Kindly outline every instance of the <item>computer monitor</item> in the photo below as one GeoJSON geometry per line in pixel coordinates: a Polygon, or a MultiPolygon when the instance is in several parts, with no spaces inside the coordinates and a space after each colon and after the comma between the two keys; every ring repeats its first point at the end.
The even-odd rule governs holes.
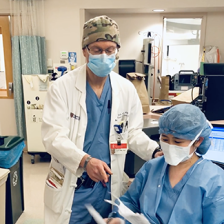
{"type": "Polygon", "coordinates": [[[210,121],[220,120],[224,120],[224,96],[223,92],[224,86],[224,75],[209,75],[211,76],[206,76],[208,79],[208,87],[205,93],[205,95],[207,98],[207,99],[204,105],[204,109],[206,118],[210,121]]]}
{"type": "Polygon", "coordinates": [[[204,75],[224,75],[224,63],[205,63],[203,64],[204,70],[204,75]]]}
{"type": "Polygon", "coordinates": [[[205,155],[203,155],[203,158],[207,159],[212,161],[221,167],[224,168],[224,125],[222,125],[214,124],[213,127],[212,131],[210,135],[211,143],[211,145],[209,149],[205,155]]]}
{"type": "Polygon", "coordinates": [[[119,60],[119,74],[125,78],[126,78],[126,75],[127,73],[136,72],[136,61],[134,60],[119,60]]]}

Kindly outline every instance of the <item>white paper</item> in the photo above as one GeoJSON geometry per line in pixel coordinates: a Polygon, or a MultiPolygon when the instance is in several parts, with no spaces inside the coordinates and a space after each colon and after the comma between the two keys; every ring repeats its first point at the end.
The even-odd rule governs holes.
{"type": "Polygon", "coordinates": [[[64,177],[65,173],[65,170],[62,164],[60,164],[53,156],[51,162],[51,167],[52,167],[56,170],[64,177]]]}
{"type": "MultiPolygon", "coordinates": [[[[106,223],[99,213],[90,205],[85,205],[87,209],[96,222],[98,224],[106,224],[106,223]]],[[[120,224],[125,224],[124,220],[120,219],[120,224]]]]}
{"type": "Polygon", "coordinates": [[[96,222],[98,224],[105,224],[106,223],[99,213],[90,205],[85,205],[87,209],[96,222]]]}
{"type": "Polygon", "coordinates": [[[143,214],[135,213],[123,204],[120,200],[120,199],[113,195],[119,202],[120,203],[119,205],[114,202],[113,202],[109,200],[104,200],[107,202],[113,205],[118,207],[118,211],[121,216],[125,218],[124,219],[128,221],[133,224],[150,224],[150,223],[147,219],[143,214]]]}

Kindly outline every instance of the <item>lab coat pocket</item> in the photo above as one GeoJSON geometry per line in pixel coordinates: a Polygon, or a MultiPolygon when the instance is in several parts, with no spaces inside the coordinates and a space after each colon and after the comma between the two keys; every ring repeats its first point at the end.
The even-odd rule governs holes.
{"type": "Polygon", "coordinates": [[[62,208],[61,207],[62,203],[61,202],[62,195],[62,191],[64,184],[65,170],[62,164],[61,164],[53,157],[52,157],[49,174],[46,180],[46,183],[44,195],[45,201],[44,201],[46,206],[53,210],[56,213],[60,213],[62,208]]]}
{"type": "Polygon", "coordinates": [[[57,213],[61,213],[62,209],[62,204],[61,200],[62,196],[62,188],[58,189],[55,189],[51,187],[47,184],[45,185],[44,198],[44,202],[47,207],[50,208],[53,212],[57,213]]]}

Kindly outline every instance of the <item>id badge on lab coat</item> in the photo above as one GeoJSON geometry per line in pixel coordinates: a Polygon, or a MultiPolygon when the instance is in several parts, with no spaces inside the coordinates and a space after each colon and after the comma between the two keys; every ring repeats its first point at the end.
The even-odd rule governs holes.
{"type": "Polygon", "coordinates": [[[112,154],[126,154],[127,152],[127,140],[120,140],[118,141],[110,142],[111,155],[112,154]]]}

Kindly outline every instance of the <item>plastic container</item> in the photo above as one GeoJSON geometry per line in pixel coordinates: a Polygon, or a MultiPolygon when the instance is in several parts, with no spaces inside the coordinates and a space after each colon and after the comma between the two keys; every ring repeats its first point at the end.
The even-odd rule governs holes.
{"type": "Polygon", "coordinates": [[[15,136],[5,136],[0,138],[1,143],[0,148],[0,168],[8,168],[10,172],[7,179],[6,184],[6,204],[5,211],[6,213],[5,222],[0,222],[1,223],[11,224],[15,224],[24,210],[24,200],[23,177],[23,151],[25,144],[22,137],[15,136]]]}

